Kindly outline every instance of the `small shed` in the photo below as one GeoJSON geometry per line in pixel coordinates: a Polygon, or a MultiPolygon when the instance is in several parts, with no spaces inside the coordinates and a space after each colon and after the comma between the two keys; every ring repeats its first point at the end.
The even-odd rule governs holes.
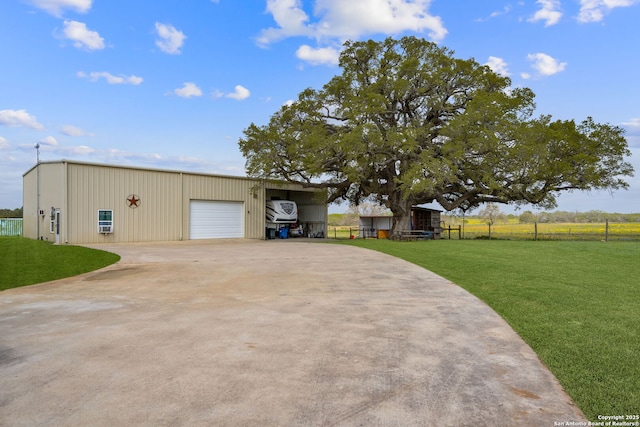
{"type": "Polygon", "coordinates": [[[412,217],[411,222],[413,230],[421,230],[433,232],[433,239],[440,239],[442,231],[441,220],[441,211],[433,209],[414,206],[412,209],[412,217]]]}
{"type": "Polygon", "coordinates": [[[359,225],[360,237],[367,238],[388,238],[393,222],[393,217],[388,215],[384,216],[359,216],[359,225]]]}
{"type": "MultiPolygon", "coordinates": [[[[417,230],[428,231],[432,233],[434,239],[440,239],[442,231],[441,222],[441,211],[433,209],[413,206],[411,216],[411,224],[412,230],[417,230]]],[[[393,227],[393,216],[359,216],[359,227],[360,237],[365,238],[388,238],[393,227]]]]}

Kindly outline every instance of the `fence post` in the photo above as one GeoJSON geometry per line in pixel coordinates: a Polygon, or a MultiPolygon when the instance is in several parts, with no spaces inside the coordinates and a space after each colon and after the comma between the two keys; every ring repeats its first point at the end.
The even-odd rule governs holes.
{"type": "Polygon", "coordinates": [[[605,241],[608,242],[609,236],[609,221],[607,218],[605,221],[605,241]]]}

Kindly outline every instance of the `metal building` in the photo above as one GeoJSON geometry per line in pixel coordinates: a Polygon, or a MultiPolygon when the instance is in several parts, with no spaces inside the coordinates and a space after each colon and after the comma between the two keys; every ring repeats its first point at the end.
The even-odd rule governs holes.
{"type": "Polygon", "coordinates": [[[328,213],[322,192],[295,184],[240,177],[90,163],[66,160],[39,163],[23,175],[24,237],[69,244],[115,242],[172,241],[195,239],[232,238],[264,239],[266,234],[265,217],[266,200],[279,198],[296,201],[298,207],[300,224],[309,230],[322,231],[325,236],[328,213]]]}

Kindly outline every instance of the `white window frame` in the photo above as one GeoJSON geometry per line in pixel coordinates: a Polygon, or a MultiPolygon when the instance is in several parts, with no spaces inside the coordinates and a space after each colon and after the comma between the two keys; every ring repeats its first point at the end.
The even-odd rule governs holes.
{"type": "Polygon", "coordinates": [[[113,209],[98,209],[97,214],[97,232],[100,234],[108,234],[113,233],[113,209]],[[106,217],[105,214],[109,214],[106,217]]]}

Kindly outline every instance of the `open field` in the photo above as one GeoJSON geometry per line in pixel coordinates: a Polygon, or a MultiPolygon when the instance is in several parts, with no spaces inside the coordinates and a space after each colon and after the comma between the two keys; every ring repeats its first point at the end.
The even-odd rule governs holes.
{"type": "Polygon", "coordinates": [[[0,237],[0,291],[11,288],[34,284],[67,277],[95,270],[117,262],[121,258],[117,255],[98,250],[77,246],[55,245],[48,242],[29,239],[21,237],[0,237]]]}
{"type": "Polygon", "coordinates": [[[596,421],[598,415],[640,414],[640,306],[638,278],[640,274],[640,244],[632,242],[518,241],[459,241],[453,240],[406,242],[371,239],[349,240],[350,244],[381,251],[407,260],[444,276],[482,299],[506,320],[536,352],[591,421],[596,421]]]}
{"type": "MultiPolygon", "coordinates": [[[[536,236],[537,227],[537,239],[558,240],[640,240],[640,223],[601,223],[540,223],[536,224],[514,223],[499,223],[491,226],[491,235],[495,238],[528,239],[533,240],[536,236]]],[[[487,224],[478,222],[464,224],[464,238],[471,239],[489,235],[489,228],[487,224]]]]}

